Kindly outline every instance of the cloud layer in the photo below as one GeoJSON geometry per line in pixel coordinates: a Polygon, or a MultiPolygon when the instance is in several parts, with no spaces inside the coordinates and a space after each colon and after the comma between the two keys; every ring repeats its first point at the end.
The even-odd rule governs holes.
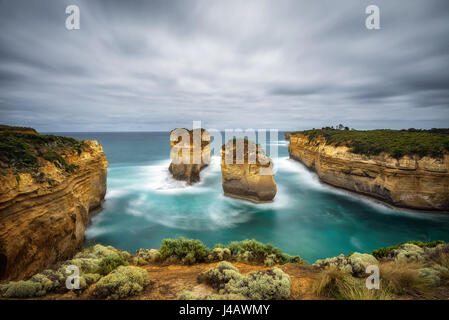
{"type": "Polygon", "coordinates": [[[337,1],[237,0],[65,1],[17,1],[0,1],[0,122],[34,127],[41,131],[97,131],[168,130],[178,126],[190,127],[193,120],[201,120],[206,128],[275,128],[288,130],[342,124],[357,128],[447,127],[449,122],[449,2],[445,0],[378,0],[374,1],[356,0],[337,1]],[[81,12],[81,30],[68,31],[65,27],[65,7],[70,4],[78,5],[81,12]],[[381,12],[381,30],[365,29],[365,7],[371,4],[379,5],[381,12]]]}

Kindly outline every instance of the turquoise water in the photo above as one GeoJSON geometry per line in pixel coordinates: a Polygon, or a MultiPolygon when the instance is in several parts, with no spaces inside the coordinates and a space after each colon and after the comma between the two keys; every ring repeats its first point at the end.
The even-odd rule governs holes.
{"type": "Polygon", "coordinates": [[[214,158],[212,164],[201,172],[201,183],[188,187],[182,182],[173,180],[168,172],[169,158],[169,133],[147,133],[68,133],[62,134],[83,139],[96,139],[102,144],[110,164],[108,171],[108,189],[103,211],[94,217],[86,232],[87,241],[92,241],[132,251],[142,248],[158,248],[163,238],[182,236],[201,240],[211,248],[213,244],[253,238],[264,243],[269,242],[291,254],[298,254],[311,263],[317,259],[355,251],[368,252],[374,249],[411,240],[431,241],[440,239],[449,241],[449,215],[433,213],[417,213],[394,210],[369,200],[363,199],[321,184],[316,176],[299,163],[288,158],[287,143],[279,133],[279,158],[274,160],[277,171],[275,175],[278,191],[274,202],[267,204],[254,204],[226,197],[222,194],[219,158],[214,158]]]}

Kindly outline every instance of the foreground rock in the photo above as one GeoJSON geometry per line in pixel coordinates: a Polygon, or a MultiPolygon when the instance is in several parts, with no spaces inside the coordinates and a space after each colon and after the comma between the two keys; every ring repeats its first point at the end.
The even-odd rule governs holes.
{"type": "Polygon", "coordinates": [[[327,143],[325,138],[321,136],[315,137],[310,140],[308,136],[301,133],[285,135],[290,142],[289,147],[290,157],[299,161],[309,168],[315,171],[321,180],[331,185],[373,197],[396,206],[416,209],[449,211],[449,155],[445,154],[441,160],[427,156],[423,157],[417,156],[404,156],[399,159],[394,158],[388,154],[382,153],[376,156],[369,156],[350,152],[348,146],[337,146],[327,143]]]}
{"type": "Polygon", "coordinates": [[[272,165],[272,161],[258,145],[251,141],[240,139],[229,140],[223,147],[222,145],[221,154],[222,186],[225,194],[227,196],[248,200],[254,202],[268,202],[273,200],[277,191],[276,184],[273,177],[272,165]],[[236,149],[239,143],[241,143],[243,152],[240,158],[237,157],[236,149]]]}
{"type": "Polygon", "coordinates": [[[185,129],[175,129],[171,131],[171,157],[172,161],[169,167],[169,170],[175,179],[185,181],[190,185],[200,181],[200,170],[209,164],[210,160],[210,135],[206,130],[202,129],[189,130],[185,129]]]}
{"type": "Polygon", "coordinates": [[[74,139],[54,136],[47,136],[29,132],[5,131],[0,133],[5,146],[0,161],[0,280],[25,278],[43,270],[58,261],[72,257],[83,245],[85,229],[92,215],[101,208],[106,191],[107,168],[108,164],[101,146],[95,141],[78,141],[74,139]],[[17,153],[21,156],[16,159],[13,157],[17,153]]]}

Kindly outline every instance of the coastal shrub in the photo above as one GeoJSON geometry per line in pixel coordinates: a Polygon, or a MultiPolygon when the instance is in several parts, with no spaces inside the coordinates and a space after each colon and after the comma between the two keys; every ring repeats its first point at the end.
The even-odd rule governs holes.
{"type": "Polygon", "coordinates": [[[118,255],[114,254],[115,255],[110,255],[102,259],[99,265],[98,269],[98,273],[101,275],[106,275],[117,268],[119,266],[124,265],[128,265],[127,261],[122,257],[118,255]]]}
{"type": "Polygon", "coordinates": [[[246,276],[241,275],[238,270],[229,262],[224,261],[219,263],[216,267],[203,272],[198,275],[198,281],[205,283],[218,290],[219,295],[235,295],[242,296],[251,300],[264,300],[285,299],[289,297],[290,293],[291,281],[289,276],[280,269],[276,268],[262,272],[262,271],[251,273],[246,276]]]}
{"type": "Polygon", "coordinates": [[[140,294],[143,290],[150,282],[147,272],[145,270],[138,267],[130,266],[119,266],[119,267],[106,276],[100,279],[95,286],[91,294],[92,298],[103,299],[119,299],[140,294]]]}
{"type": "Polygon", "coordinates": [[[85,249],[75,255],[73,259],[63,262],[57,270],[48,269],[31,277],[29,280],[13,281],[0,285],[0,296],[11,298],[26,298],[42,296],[51,292],[66,292],[65,280],[67,279],[66,268],[71,265],[77,266],[80,270],[80,290],[84,290],[92,284],[98,281],[101,277],[100,273],[104,275],[110,272],[121,265],[126,265],[130,256],[127,252],[119,250],[109,246],[96,245],[85,249]]]}
{"type": "Polygon", "coordinates": [[[48,293],[59,289],[64,286],[65,282],[65,278],[64,275],[59,272],[52,270],[46,270],[41,273],[34,275],[30,280],[41,284],[43,289],[48,293]]]}
{"type": "Polygon", "coordinates": [[[370,265],[376,265],[378,262],[375,257],[369,254],[363,254],[355,252],[347,256],[342,254],[335,257],[318,260],[312,266],[322,269],[333,267],[339,270],[350,274],[354,276],[359,276],[364,277],[366,268],[370,265]]]}
{"type": "Polygon", "coordinates": [[[208,294],[203,296],[199,296],[192,293],[191,291],[186,290],[184,291],[183,291],[178,295],[176,299],[179,300],[248,300],[246,297],[240,294],[216,294],[218,293],[208,294]]]}
{"type": "MultiPolygon", "coordinates": [[[[390,258],[394,250],[398,249],[405,244],[397,244],[399,245],[389,246],[391,247],[381,248],[377,249],[372,252],[372,255],[378,259],[386,258],[390,258]]],[[[435,240],[437,241],[427,242],[427,243],[420,241],[411,241],[404,243],[407,244],[411,244],[417,246],[421,248],[432,248],[436,247],[441,244],[444,244],[444,241],[440,240],[435,240]]]]}
{"type": "Polygon", "coordinates": [[[264,265],[270,267],[274,266],[276,263],[276,256],[275,254],[271,254],[267,256],[264,261],[264,265]]]}
{"type": "Polygon", "coordinates": [[[88,274],[83,274],[82,277],[85,281],[87,285],[88,286],[98,281],[102,276],[100,274],[94,273],[86,273],[88,274]]]}
{"type": "Polygon", "coordinates": [[[231,279],[226,286],[224,290],[226,294],[240,294],[252,300],[271,300],[286,299],[290,296],[291,278],[279,268],[274,268],[265,272],[259,271],[260,272],[251,273],[247,276],[231,279]]]}
{"type": "Polygon", "coordinates": [[[229,248],[221,248],[217,247],[212,250],[211,251],[208,257],[208,260],[211,261],[217,261],[230,260],[231,258],[231,252],[229,248]]]}
{"type": "Polygon", "coordinates": [[[62,292],[65,288],[65,276],[61,273],[57,271],[48,269],[31,277],[29,280],[13,281],[0,285],[0,296],[11,298],[26,298],[42,296],[50,292],[62,292]]]}
{"type": "Polygon", "coordinates": [[[15,282],[11,282],[1,285],[0,286],[0,291],[2,296],[6,298],[28,298],[42,296],[46,294],[46,292],[41,283],[28,280],[26,281],[23,280],[15,282]]]}
{"type": "Polygon", "coordinates": [[[34,133],[25,132],[14,132],[12,127],[10,132],[7,127],[0,132],[0,161],[6,164],[17,172],[29,172],[34,174],[38,173],[41,160],[44,159],[53,163],[58,167],[63,168],[68,172],[74,171],[77,167],[76,165],[68,164],[62,156],[64,150],[70,150],[75,151],[80,154],[85,143],[72,138],[50,135],[42,135],[34,133]]]}
{"type": "Polygon", "coordinates": [[[195,263],[204,262],[207,258],[210,251],[201,241],[192,239],[188,239],[181,237],[177,239],[163,239],[161,247],[159,251],[162,259],[164,260],[170,257],[175,257],[181,261],[184,264],[190,265],[195,263]]]}
{"type": "Polygon", "coordinates": [[[442,158],[445,152],[449,152],[449,135],[442,131],[423,130],[419,131],[385,130],[384,129],[363,131],[361,130],[340,130],[327,127],[326,128],[292,132],[292,135],[299,133],[308,136],[309,142],[315,141],[320,136],[325,138],[327,144],[333,144],[337,146],[345,146],[349,147],[351,152],[366,155],[377,155],[383,152],[387,153],[396,158],[400,158],[405,155],[412,155],[416,154],[422,157],[427,156],[442,158]]]}
{"type": "Polygon", "coordinates": [[[132,263],[136,265],[143,265],[152,263],[156,263],[161,261],[161,255],[159,251],[160,250],[152,249],[140,249],[136,251],[135,255],[132,256],[132,263]]]}
{"type": "Polygon", "coordinates": [[[233,266],[230,262],[224,261],[218,263],[216,267],[200,273],[198,276],[198,282],[205,283],[214,288],[219,290],[224,288],[227,283],[233,278],[240,278],[241,276],[237,268],[233,266]]]}
{"type": "MultiPolygon", "coordinates": [[[[157,258],[168,263],[174,263],[181,262],[184,264],[191,264],[209,261],[222,261],[227,260],[234,261],[238,261],[251,264],[264,264],[268,266],[272,266],[276,264],[293,263],[303,263],[302,259],[298,256],[292,256],[284,253],[279,249],[270,244],[263,244],[253,239],[247,240],[230,242],[228,245],[216,244],[212,250],[208,249],[200,240],[186,239],[182,237],[176,239],[166,239],[162,240],[162,244],[157,258]]],[[[140,263],[145,263],[144,252],[135,254],[133,261],[140,263]]]]}
{"type": "Polygon", "coordinates": [[[103,262],[103,259],[112,256],[118,256],[117,260],[123,260],[126,262],[130,260],[131,256],[128,252],[119,250],[111,246],[105,246],[97,244],[93,246],[85,248],[74,256],[73,259],[65,261],[58,270],[62,273],[65,274],[67,266],[72,265],[77,266],[80,270],[80,274],[93,273],[100,273],[100,264],[105,264],[109,262],[103,262]]]}
{"type": "Polygon", "coordinates": [[[212,294],[206,295],[202,297],[193,295],[190,291],[183,291],[182,293],[177,296],[177,300],[246,300],[248,299],[244,296],[240,294],[212,294]]]}
{"type": "Polygon", "coordinates": [[[231,252],[232,258],[238,261],[247,263],[260,264],[264,264],[268,256],[271,261],[267,261],[267,263],[272,264],[277,264],[292,263],[303,262],[299,256],[291,256],[282,252],[280,249],[275,247],[271,244],[264,244],[257,241],[253,239],[252,240],[246,239],[247,240],[230,242],[227,246],[221,244],[217,244],[214,248],[228,248],[231,252]]]}

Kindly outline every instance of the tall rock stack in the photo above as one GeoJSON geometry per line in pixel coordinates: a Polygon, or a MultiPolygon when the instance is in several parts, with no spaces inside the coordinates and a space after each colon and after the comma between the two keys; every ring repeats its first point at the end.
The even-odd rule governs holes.
{"type": "Polygon", "coordinates": [[[222,187],[226,196],[247,200],[258,203],[261,202],[269,202],[273,200],[276,194],[276,184],[274,180],[271,160],[260,146],[253,142],[245,139],[233,139],[224,144],[221,149],[222,187]]]}
{"type": "Polygon", "coordinates": [[[195,130],[181,129],[178,128],[171,131],[171,163],[169,167],[169,170],[175,179],[185,181],[190,185],[200,181],[200,173],[201,169],[208,165],[210,161],[211,152],[210,147],[210,134],[204,129],[193,129],[195,130]]]}

